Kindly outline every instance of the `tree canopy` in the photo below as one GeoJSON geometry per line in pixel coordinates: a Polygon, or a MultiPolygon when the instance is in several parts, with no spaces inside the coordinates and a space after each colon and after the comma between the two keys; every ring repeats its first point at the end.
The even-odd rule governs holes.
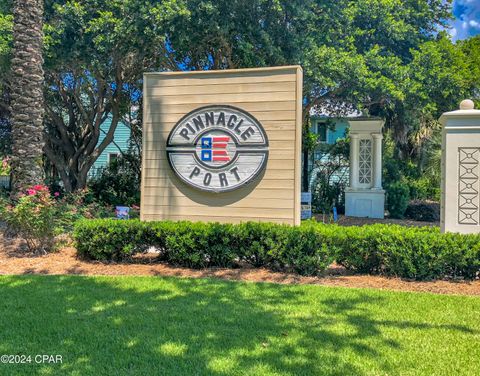
{"type": "Polygon", "coordinates": [[[182,17],[182,8],[174,1],[129,0],[125,1],[86,0],[82,1],[51,1],[46,8],[47,23],[45,29],[46,51],[47,109],[46,124],[47,143],[45,151],[49,159],[55,166],[68,191],[85,187],[88,172],[97,158],[113,139],[118,123],[135,109],[141,96],[140,92],[142,73],[146,70],[169,66],[166,39],[171,19],[182,17]],[[101,126],[109,117],[111,122],[104,138],[100,143],[101,126]]]}
{"type": "MultiPolygon", "coordinates": [[[[307,130],[310,111],[326,111],[340,116],[354,110],[385,117],[396,142],[398,156],[415,159],[421,165],[422,147],[438,131],[436,120],[441,112],[455,108],[459,100],[468,96],[479,99],[479,37],[454,44],[443,30],[451,17],[451,1],[432,0],[168,0],[159,2],[152,0],[47,0],[45,4],[45,60],[47,112],[46,121],[47,146],[46,153],[69,190],[85,186],[86,173],[111,138],[119,121],[128,114],[141,115],[141,81],[143,71],[223,69],[298,64],[304,68],[304,117],[307,130]],[[109,116],[113,121],[104,143],[98,143],[100,126],[109,116]]],[[[9,1],[2,0],[0,9],[0,54],[1,67],[9,64],[1,60],[8,52],[11,21],[8,10],[9,1]]]]}

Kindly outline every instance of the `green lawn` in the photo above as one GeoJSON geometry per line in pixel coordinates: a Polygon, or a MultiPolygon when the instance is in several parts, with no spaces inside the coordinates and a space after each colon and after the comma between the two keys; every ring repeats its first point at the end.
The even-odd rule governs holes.
{"type": "Polygon", "coordinates": [[[480,373],[480,298],[310,286],[291,286],[230,282],[208,279],[188,279],[144,277],[9,276],[1,276],[0,281],[0,354],[59,354],[63,356],[63,364],[0,364],[0,374],[11,375],[19,374],[136,375],[307,375],[311,374],[340,375],[473,375],[480,373]]]}

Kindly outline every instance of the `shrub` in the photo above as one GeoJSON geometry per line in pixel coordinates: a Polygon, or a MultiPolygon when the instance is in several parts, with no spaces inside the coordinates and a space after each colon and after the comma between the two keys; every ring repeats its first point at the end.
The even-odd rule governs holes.
{"type": "Polygon", "coordinates": [[[160,258],[172,264],[197,268],[212,266],[229,267],[240,261],[246,262],[256,267],[267,267],[279,270],[287,270],[306,275],[317,275],[326,269],[334,260],[347,268],[364,273],[381,274],[421,280],[441,278],[476,278],[480,271],[480,235],[441,234],[437,228],[421,228],[379,224],[359,227],[345,227],[308,222],[299,227],[262,223],[247,222],[237,225],[213,223],[173,222],[141,222],[137,220],[121,221],[110,219],[106,220],[82,220],[76,224],[74,234],[79,255],[100,260],[122,260],[155,245],[160,251],[160,258]]]}
{"type": "Polygon", "coordinates": [[[128,206],[140,203],[140,157],[134,153],[127,153],[110,163],[107,167],[100,170],[99,174],[90,180],[89,185],[96,200],[102,203],[113,206],[123,205],[128,206]]]}
{"type": "Polygon", "coordinates": [[[324,231],[319,231],[313,226],[305,226],[303,227],[292,227],[287,230],[287,241],[285,245],[281,250],[280,255],[280,261],[282,266],[295,272],[304,275],[314,275],[326,269],[334,261],[335,251],[334,239],[324,231]]]}
{"type": "Polygon", "coordinates": [[[335,242],[337,246],[336,261],[349,269],[353,269],[362,273],[381,273],[382,269],[382,259],[381,250],[379,246],[384,240],[385,236],[382,225],[370,225],[372,226],[352,227],[343,227],[342,230],[339,229],[331,235],[335,238],[335,242]]]}
{"type": "Polygon", "coordinates": [[[112,207],[96,201],[92,194],[87,188],[83,190],[70,193],[66,193],[58,200],[58,204],[64,214],[63,217],[64,219],[63,224],[64,230],[71,232],[73,225],[77,220],[84,218],[92,219],[97,218],[110,218],[115,215],[114,208],[112,207]]]}
{"type": "Polygon", "coordinates": [[[287,227],[270,223],[263,223],[247,222],[236,226],[235,234],[237,238],[237,242],[238,246],[237,251],[240,259],[256,267],[267,266],[276,269],[281,267],[283,263],[279,259],[280,251],[285,248],[287,240],[287,227]]]}
{"type": "Polygon", "coordinates": [[[77,241],[77,252],[82,256],[98,260],[121,260],[129,257],[136,253],[144,251],[151,240],[154,233],[154,228],[147,232],[148,228],[144,223],[134,220],[96,219],[92,220],[81,220],[76,223],[74,230],[74,237],[77,241]]]}
{"type": "Polygon", "coordinates": [[[212,265],[225,267],[233,264],[236,255],[235,250],[235,241],[232,226],[227,224],[223,225],[216,223],[207,224],[203,223],[179,222],[175,224],[169,223],[163,231],[165,237],[164,244],[164,259],[172,264],[196,268],[201,268],[212,265]]]}
{"type": "Polygon", "coordinates": [[[438,182],[430,176],[425,175],[419,177],[409,178],[406,182],[409,188],[410,194],[411,199],[418,200],[427,200],[440,201],[440,182],[438,182]]]}
{"type": "Polygon", "coordinates": [[[416,200],[409,203],[405,213],[405,217],[411,219],[418,221],[435,222],[440,221],[440,204],[437,202],[416,200]]]}
{"type": "Polygon", "coordinates": [[[158,222],[142,222],[135,220],[121,221],[111,220],[81,220],[75,225],[74,238],[77,243],[77,249],[80,255],[99,260],[123,260],[154,245],[159,250],[161,259],[174,265],[196,268],[211,266],[230,267],[242,260],[256,267],[266,266],[278,269],[292,270],[302,274],[316,274],[322,271],[333,261],[333,257],[322,244],[321,235],[315,233],[314,229],[300,228],[264,223],[255,223],[251,222],[238,225],[211,223],[173,222],[168,221],[158,222]]]}
{"type": "Polygon", "coordinates": [[[32,252],[36,252],[41,251],[45,252],[49,251],[53,248],[55,241],[55,237],[62,221],[62,214],[56,204],[47,187],[42,185],[35,185],[27,190],[12,201],[5,199],[1,199],[0,204],[0,212],[2,219],[6,222],[9,232],[26,240],[27,248],[32,252]]]}
{"type": "Polygon", "coordinates": [[[426,280],[442,278],[464,278],[475,279],[480,271],[480,235],[440,234],[438,228],[424,227],[420,228],[391,225],[373,225],[368,226],[346,228],[343,245],[339,246],[336,259],[342,265],[360,272],[376,274],[381,274],[419,280],[426,280]]]}
{"type": "Polygon", "coordinates": [[[387,202],[387,208],[391,218],[403,218],[408,205],[409,199],[409,188],[403,183],[399,181],[391,184],[387,186],[387,196],[386,194],[387,202]]]}

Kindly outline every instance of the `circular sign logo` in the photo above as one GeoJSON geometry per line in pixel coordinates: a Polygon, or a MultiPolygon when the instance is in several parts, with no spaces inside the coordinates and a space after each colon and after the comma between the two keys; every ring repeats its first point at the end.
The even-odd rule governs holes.
{"type": "Polygon", "coordinates": [[[236,107],[223,105],[217,105],[198,108],[184,116],[171,131],[167,141],[167,158],[172,168],[182,181],[202,191],[221,192],[229,191],[239,188],[252,181],[264,168],[268,159],[268,141],[267,136],[261,124],[250,114],[236,107]]]}

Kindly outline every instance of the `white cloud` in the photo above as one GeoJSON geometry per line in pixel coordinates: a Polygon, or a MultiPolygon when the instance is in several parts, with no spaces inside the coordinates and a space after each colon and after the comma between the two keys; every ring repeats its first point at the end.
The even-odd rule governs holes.
{"type": "Polygon", "coordinates": [[[470,26],[474,28],[480,29],[480,22],[479,22],[475,20],[470,20],[469,23],[470,26]]]}
{"type": "Polygon", "coordinates": [[[459,40],[467,38],[480,33],[480,0],[454,0],[453,3],[452,9],[455,19],[450,22],[450,27],[455,28],[457,32],[450,33],[452,40],[459,40]]]}

